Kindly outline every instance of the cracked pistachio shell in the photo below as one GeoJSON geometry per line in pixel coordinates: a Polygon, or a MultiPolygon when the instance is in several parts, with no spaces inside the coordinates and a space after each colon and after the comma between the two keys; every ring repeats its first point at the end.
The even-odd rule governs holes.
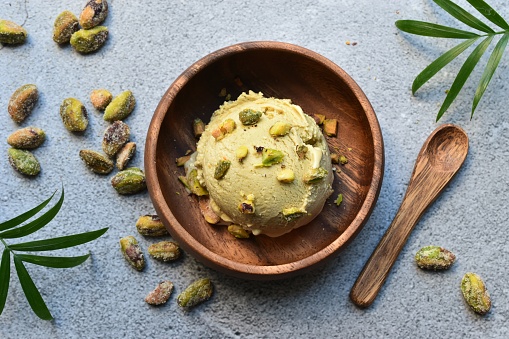
{"type": "Polygon", "coordinates": [[[102,23],[106,18],[108,14],[108,5],[107,0],[89,0],[85,6],[80,15],[79,22],[81,26],[85,29],[90,29],[102,23]]]}
{"type": "Polygon", "coordinates": [[[117,155],[116,167],[120,170],[123,170],[126,166],[127,164],[133,156],[136,150],[136,143],[134,142],[127,142],[120,150],[117,155]]]}
{"type": "Polygon", "coordinates": [[[93,52],[99,49],[105,42],[108,36],[108,28],[104,26],[100,26],[87,30],[82,29],[72,34],[70,41],[70,43],[77,52],[86,54],[93,52]]]}
{"type": "Polygon", "coordinates": [[[146,182],[145,175],[141,169],[134,167],[122,171],[116,174],[111,180],[112,185],[119,194],[125,195],[138,193],[146,188],[146,182]]]}
{"type": "Polygon", "coordinates": [[[415,259],[418,266],[423,269],[438,270],[442,270],[450,268],[455,261],[456,257],[453,253],[446,249],[438,246],[425,246],[418,251],[415,256],[415,259]]]}
{"type": "Polygon", "coordinates": [[[87,128],[88,124],[88,115],[84,105],[78,100],[74,98],[66,98],[62,103],[60,107],[60,115],[64,125],[67,130],[75,132],[82,132],[87,128]]]}
{"type": "Polygon", "coordinates": [[[197,305],[207,300],[212,296],[213,290],[213,286],[209,278],[204,278],[195,281],[191,284],[178,296],[177,301],[178,305],[184,308],[189,308],[197,305]]]}
{"type": "Polygon", "coordinates": [[[22,149],[33,149],[39,147],[45,140],[45,134],[43,130],[39,128],[35,127],[27,127],[18,130],[12,133],[7,139],[7,143],[11,146],[15,148],[22,149]]]}
{"type": "Polygon", "coordinates": [[[173,261],[179,258],[181,254],[180,248],[178,244],[172,241],[162,241],[157,243],[149,245],[148,252],[154,259],[165,262],[173,261]]]}
{"type": "Polygon", "coordinates": [[[145,299],[146,302],[151,305],[160,305],[166,303],[171,295],[171,294],[173,290],[173,283],[170,281],[163,281],[157,285],[155,289],[148,294],[145,299]]]}
{"type": "Polygon", "coordinates": [[[26,84],[17,89],[12,95],[8,104],[8,111],[11,117],[15,122],[20,123],[28,117],[32,111],[38,99],[38,90],[36,85],[30,84],[26,84]]]}
{"type": "Polygon", "coordinates": [[[90,95],[90,99],[93,106],[97,109],[103,111],[108,106],[111,101],[113,97],[111,93],[108,90],[104,89],[96,89],[98,90],[93,90],[90,95]]]}
{"type": "Polygon", "coordinates": [[[116,121],[108,127],[105,131],[103,137],[102,146],[103,150],[108,156],[113,157],[124,145],[128,141],[130,137],[130,129],[128,125],[121,121],[116,121]]]}
{"type": "Polygon", "coordinates": [[[120,239],[121,252],[130,265],[134,267],[136,270],[141,271],[145,266],[145,259],[137,240],[132,236],[127,236],[120,239]]]}
{"type": "Polygon", "coordinates": [[[23,175],[32,176],[36,176],[40,171],[40,165],[38,161],[34,155],[30,151],[26,150],[22,150],[13,148],[10,148],[8,151],[9,162],[13,168],[23,175]]]}
{"type": "Polygon", "coordinates": [[[484,282],[480,276],[474,273],[469,273],[465,274],[461,282],[461,290],[465,300],[472,310],[477,313],[482,315],[487,313],[491,308],[491,301],[490,296],[487,290],[484,282]]]}
{"type": "Polygon", "coordinates": [[[113,162],[108,158],[102,154],[98,152],[91,150],[80,150],[79,155],[89,169],[95,173],[102,174],[108,174],[113,170],[114,166],[113,162]]]}
{"type": "Polygon", "coordinates": [[[103,119],[110,122],[118,120],[122,120],[129,116],[133,110],[136,102],[134,97],[131,91],[124,91],[112,100],[110,104],[106,107],[103,119]]]}
{"type": "Polygon", "coordinates": [[[68,43],[70,40],[73,33],[79,30],[79,26],[78,19],[72,12],[66,10],[58,15],[54,22],[53,35],[53,39],[56,43],[61,44],[68,43]]]}
{"type": "Polygon", "coordinates": [[[141,235],[148,236],[153,236],[155,237],[168,235],[168,232],[164,225],[160,219],[157,215],[145,215],[138,218],[136,223],[136,227],[138,231],[141,235]]]}
{"type": "Polygon", "coordinates": [[[21,44],[25,42],[27,37],[27,31],[21,26],[11,21],[0,19],[0,43],[7,44],[21,44]]]}

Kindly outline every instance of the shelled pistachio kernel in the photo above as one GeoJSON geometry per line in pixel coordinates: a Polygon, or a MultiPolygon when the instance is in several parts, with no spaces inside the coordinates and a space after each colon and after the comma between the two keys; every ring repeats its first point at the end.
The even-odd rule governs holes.
{"type": "Polygon", "coordinates": [[[146,296],[145,301],[146,302],[151,305],[160,305],[166,303],[171,295],[173,290],[173,283],[170,281],[164,281],[160,283],[159,283],[153,291],[152,291],[146,296]]]}
{"type": "Polygon", "coordinates": [[[223,160],[223,159],[218,161],[215,170],[214,177],[217,181],[218,180],[224,177],[228,171],[230,167],[231,163],[229,160],[223,160]]]}
{"type": "Polygon", "coordinates": [[[317,125],[322,125],[325,119],[325,115],[320,114],[316,114],[312,116],[315,121],[317,125]]]}
{"type": "Polygon", "coordinates": [[[162,241],[157,243],[149,245],[148,252],[154,259],[165,262],[173,261],[179,258],[181,254],[180,248],[178,244],[172,241],[162,241]]]}
{"type": "Polygon", "coordinates": [[[302,160],[306,158],[306,154],[308,151],[308,149],[306,145],[297,145],[296,148],[296,152],[298,156],[299,159],[302,160]]]}
{"type": "Polygon", "coordinates": [[[450,268],[455,261],[456,258],[454,254],[448,250],[438,246],[425,246],[418,251],[415,256],[415,259],[418,266],[423,269],[442,270],[450,268]]]}
{"type": "Polygon", "coordinates": [[[134,167],[118,172],[111,180],[111,184],[119,194],[126,195],[134,194],[143,191],[146,187],[146,180],[145,175],[141,169],[134,167]]]}
{"type": "Polygon", "coordinates": [[[238,225],[233,224],[228,226],[228,232],[234,236],[236,238],[240,238],[238,239],[245,238],[249,238],[249,232],[248,232],[240,226],[238,225]]]}
{"type": "Polygon", "coordinates": [[[321,167],[318,168],[315,168],[310,170],[309,172],[304,175],[303,181],[307,184],[312,184],[317,182],[321,180],[327,176],[329,172],[325,169],[321,167]]]}
{"type": "Polygon", "coordinates": [[[324,133],[328,136],[336,136],[337,134],[337,120],[335,119],[325,119],[323,123],[323,129],[324,133]]]}
{"type": "Polygon", "coordinates": [[[85,29],[90,29],[102,23],[106,18],[108,14],[108,5],[107,0],[89,0],[80,15],[79,22],[81,26],[85,29]]]}
{"type": "Polygon", "coordinates": [[[290,131],[292,127],[292,125],[288,123],[280,121],[279,121],[274,124],[274,125],[270,127],[269,132],[270,135],[274,137],[278,137],[287,135],[290,131]]]}
{"type": "Polygon", "coordinates": [[[104,89],[96,89],[98,90],[93,90],[90,95],[90,100],[93,106],[98,110],[102,111],[106,109],[106,108],[112,100],[113,96],[112,95],[108,90],[104,89]]]}
{"type": "Polygon", "coordinates": [[[108,105],[105,110],[104,114],[103,119],[110,122],[118,120],[122,120],[129,116],[134,109],[136,102],[135,98],[131,91],[124,91],[113,99],[108,105]]]}
{"type": "Polygon", "coordinates": [[[130,136],[130,129],[128,125],[121,121],[115,121],[114,123],[107,127],[103,135],[102,148],[103,150],[108,156],[113,157],[124,145],[129,140],[130,136]]]}
{"type": "Polygon", "coordinates": [[[281,151],[273,149],[265,148],[264,148],[262,152],[262,163],[255,166],[258,167],[269,167],[276,164],[281,163],[284,157],[284,153],[281,151]]]}
{"type": "Polygon", "coordinates": [[[228,134],[233,132],[236,128],[236,124],[234,120],[232,119],[227,119],[221,124],[220,128],[223,133],[224,134],[228,134]]]}
{"type": "Polygon", "coordinates": [[[86,165],[92,172],[100,174],[108,174],[113,170],[114,166],[113,161],[107,157],[100,153],[92,150],[80,150],[79,155],[86,165]]]}
{"type": "Polygon", "coordinates": [[[255,213],[255,209],[254,202],[251,200],[248,199],[243,201],[238,205],[238,209],[241,213],[246,214],[253,214],[255,213]]]}
{"type": "Polygon", "coordinates": [[[487,313],[491,308],[491,299],[484,282],[480,276],[474,273],[469,272],[464,275],[461,282],[461,290],[465,300],[470,307],[471,307],[473,311],[482,315],[487,313]]]}
{"type": "Polygon", "coordinates": [[[12,95],[9,101],[8,106],[8,111],[11,117],[15,122],[20,123],[26,119],[31,113],[37,101],[39,96],[37,86],[33,84],[27,84],[18,88],[12,95]]]}
{"type": "Polygon", "coordinates": [[[59,14],[55,20],[54,24],[53,33],[53,39],[56,43],[60,44],[69,43],[70,40],[73,33],[79,30],[79,26],[78,19],[72,12],[66,10],[59,14]]]}
{"type": "Polygon", "coordinates": [[[335,164],[339,164],[340,157],[339,154],[335,153],[331,153],[330,155],[331,161],[331,163],[335,164]]]}
{"type": "Polygon", "coordinates": [[[348,163],[348,159],[343,155],[339,156],[339,163],[343,165],[347,164],[348,163]]]}
{"type": "Polygon", "coordinates": [[[87,128],[88,124],[88,115],[85,107],[78,99],[72,98],[66,98],[62,103],[60,107],[60,115],[63,123],[66,129],[70,131],[77,132],[82,132],[87,128]]]}
{"type": "Polygon", "coordinates": [[[185,165],[185,164],[191,157],[191,155],[187,155],[180,157],[176,159],[176,165],[177,167],[181,167],[185,165]]]}
{"type": "Polygon", "coordinates": [[[88,30],[82,29],[72,34],[70,41],[71,46],[78,52],[85,54],[93,52],[97,50],[103,46],[108,36],[108,28],[104,26],[98,26],[88,30]]]}
{"type": "Polygon", "coordinates": [[[207,196],[201,196],[203,197],[199,197],[199,208],[202,215],[207,222],[211,224],[217,224],[221,219],[214,211],[212,207],[210,202],[210,198],[207,196]]]}
{"type": "Polygon", "coordinates": [[[12,148],[11,147],[8,151],[9,162],[14,169],[20,173],[24,175],[31,176],[35,176],[39,173],[41,168],[39,163],[37,159],[30,151],[12,148]]]}
{"type": "Polygon", "coordinates": [[[147,236],[151,236],[155,237],[168,235],[168,232],[161,220],[157,215],[146,215],[139,217],[136,223],[136,227],[138,232],[142,235],[147,236]]]}
{"type": "Polygon", "coordinates": [[[297,219],[303,216],[308,213],[306,211],[299,208],[291,207],[293,208],[287,208],[282,210],[282,214],[284,219],[289,222],[293,220],[297,219]]]}
{"type": "Polygon", "coordinates": [[[118,170],[123,170],[134,155],[136,150],[136,143],[134,142],[128,142],[123,146],[117,154],[116,166],[118,170]]]}
{"type": "Polygon", "coordinates": [[[290,169],[284,168],[277,174],[277,180],[280,182],[286,183],[290,183],[294,181],[295,177],[294,171],[290,169]]]}
{"type": "Polygon", "coordinates": [[[184,308],[189,308],[197,305],[207,300],[212,296],[213,292],[213,286],[209,278],[204,278],[195,281],[188,286],[177,298],[178,305],[184,308]]]}
{"type": "Polygon", "coordinates": [[[127,236],[120,239],[121,252],[130,265],[134,267],[136,270],[141,271],[145,266],[145,261],[143,253],[139,245],[137,240],[132,236],[127,236]]]}
{"type": "Polygon", "coordinates": [[[204,196],[208,195],[208,192],[206,188],[202,186],[201,185],[197,177],[197,173],[198,174],[196,169],[192,169],[194,170],[191,170],[187,178],[187,181],[190,188],[191,192],[198,196],[204,196]]]}
{"type": "Polygon", "coordinates": [[[5,44],[21,44],[25,42],[27,37],[27,31],[21,26],[11,21],[0,19],[0,43],[5,44]]]}
{"type": "Polygon", "coordinates": [[[261,117],[262,116],[262,112],[253,110],[251,109],[245,109],[239,113],[239,119],[242,123],[244,125],[253,125],[257,124],[261,117]]]}
{"type": "Polygon", "coordinates": [[[244,158],[246,158],[248,154],[248,147],[244,145],[242,145],[237,148],[235,152],[235,155],[239,162],[242,162],[244,158]]]}
{"type": "Polygon", "coordinates": [[[198,119],[194,119],[193,124],[193,129],[194,135],[197,139],[198,138],[201,136],[205,129],[205,125],[203,121],[201,119],[197,118],[198,119]]]}
{"type": "Polygon", "coordinates": [[[11,146],[15,148],[22,149],[33,149],[39,147],[45,140],[45,134],[43,130],[39,128],[35,127],[28,127],[19,129],[7,137],[7,143],[11,146]]]}

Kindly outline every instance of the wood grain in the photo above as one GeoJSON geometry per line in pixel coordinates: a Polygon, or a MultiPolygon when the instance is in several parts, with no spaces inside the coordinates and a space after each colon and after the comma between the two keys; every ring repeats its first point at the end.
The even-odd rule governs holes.
{"type": "Polygon", "coordinates": [[[172,84],[158,105],[151,122],[147,136],[145,152],[145,167],[149,192],[155,208],[171,234],[189,254],[211,267],[239,277],[251,279],[277,279],[301,273],[332,257],[358,233],[368,218],[376,202],[382,181],[384,159],[382,135],[374,112],[367,98],[358,86],[342,69],[322,56],[301,47],[279,42],[251,42],[231,46],[208,55],[191,66],[172,84]],[[187,150],[195,150],[197,141],[192,134],[192,119],[200,118],[207,123],[211,115],[225,100],[218,95],[223,87],[234,98],[247,90],[260,91],[269,96],[290,99],[310,115],[319,113],[339,120],[339,137],[326,139],[331,149],[347,156],[350,163],[339,168],[333,184],[334,194],[329,198],[323,211],[312,223],[281,237],[254,236],[246,240],[239,240],[232,237],[224,226],[209,225],[201,216],[195,196],[188,196],[177,178],[184,170],[175,166],[175,158],[182,156],[187,150]],[[340,207],[332,203],[340,192],[345,197],[340,207]]]}
{"type": "Polygon", "coordinates": [[[385,281],[400,252],[405,244],[411,232],[426,209],[438,196],[463,164],[468,152],[468,138],[465,132],[460,128],[450,124],[446,124],[439,127],[428,137],[419,154],[404,198],[394,219],[364,267],[351,290],[350,297],[353,302],[359,306],[366,307],[372,304],[385,281]]]}

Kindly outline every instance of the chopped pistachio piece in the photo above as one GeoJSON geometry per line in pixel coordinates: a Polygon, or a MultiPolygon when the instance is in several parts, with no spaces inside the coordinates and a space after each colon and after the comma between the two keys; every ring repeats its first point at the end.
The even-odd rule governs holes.
{"type": "Polygon", "coordinates": [[[173,261],[179,258],[181,253],[180,248],[178,244],[172,241],[162,241],[157,243],[149,245],[148,252],[154,259],[165,262],[173,261]]]}
{"type": "Polygon", "coordinates": [[[116,166],[120,171],[125,169],[125,168],[127,164],[131,159],[133,157],[136,150],[136,143],[134,142],[128,142],[123,146],[117,154],[117,157],[116,166]]]}
{"type": "Polygon", "coordinates": [[[145,266],[145,259],[137,240],[132,236],[127,236],[120,239],[121,251],[124,257],[132,267],[139,271],[143,270],[145,266]]]}
{"type": "Polygon", "coordinates": [[[319,114],[315,114],[314,116],[313,114],[313,118],[317,124],[318,125],[322,125],[325,119],[325,115],[319,114]]]}
{"type": "Polygon", "coordinates": [[[232,132],[235,130],[236,126],[236,124],[234,120],[232,119],[226,119],[222,124],[220,128],[224,135],[232,132]]]}
{"type": "Polygon", "coordinates": [[[326,177],[328,173],[328,171],[321,167],[312,169],[304,176],[303,181],[308,184],[316,183],[326,177]]]}
{"type": "Polygon", "coordinates": [[[477,313],[482,315],[487,313],[491,308],[491,299],[484,282],[480,276],[474,273],[469,273],[465,274],[461,282],[461,290],[465,300],[472,310],[477,313]]]}
{"type": "Polygon", "coordinates": [[[336,136],[337,134],[337,120],[335,119],[325,119],[323,123],[323,127],[324,133],[328,136],[336,136]]]}
{"type": "Polygon", "coordinates": [[[334,201],[337,206],[338,206],[342,203],[343,199],[343,195],[341,194],[340,193],[335,201],[334,201]]]}
{"type": "Polygon", "coordinates": [[[177,167],[181,167],[184,166],[185,163],[189,160],[191,156],[189,155],[185,155],[187,156],[183,156],[176,159],[176,163],[177,167]]]}
{"type": "Polygon", "coordinates": [[[209,278],[204,278],[195,281],[191,284],[177,297],[177,301],[178,305],[184,308],[189,308],[197,305],[207,300],[212,296],[213,290],[213,286],[209,278]]]}
{"type": "Polygon", "coordinates": [[[12,148],[8,149],[8,156],[9,162],[14,169],[20,173],[24,175],[31,176],[35,176],[40,173],[41,168],[39,163],[37,159],[30,151],[12,148]]]}
{"type": "Polygon", "coordinates": [[[292,127],[292,125],[288,123],[284,122],[278,121],[269,129],[269,134],[274,137],[278,137],[287,135],[290,131],[292,127]]]}
{"type": "Polygon", "coordinates": [[[146,236],[156,237],[168,235],[168,232],[161,220],[157,215],[143,215],[145,216],[140,216],[136,223],[137,230],[141,235],[146,236]]]}
{"type": "Polygon", "coordinates": [[[190,187],[186,177],[184,176],[178,176],[178,180],[190,191],[191,191],[191,187],[190,187]]]}
{"type": "Polygon", "coordinates": [[[235,152],[236,157],[240,162],[244,161],[242,160],[247,157],[248,153],[248,147],[244,145],[243,145],[239,147],[238,147],[235,152]]]}
{"type": "Polygon", "coordinates": [[[277,180],[284,183],[290,183],[294,181],[295,177],[294,171],[290,169],[285,168],[280,171],[277,176],[277,180]]]}
{"type": "Polygon", "coordinates": [[[239,113],[239,119],[242,123],[244,125],[255,125],[260,119],[262,115],[262,112],[249,109],[245,109],[239,113]]]}
{"type": "Polygon", "coordinates": [[[297,145],[296,148],[296,152],[300,160],[302,160],[306,158],[306,154],[308,150],[307,146],[305,145],[297,145]]]}
{"type": "Polygon", "coordinates": [[[241,213],[246,214],[254,214],[255,212],[255,208],[254,204],[252,200],[245,200],[239,204],[238,208],[241,213]]]}
{"type": "Polygon", "coordinates": [[[240,226],[238,225],[233,224],[228,226],[228,232],[231,234],[236,238],[249,238],[249,232],[248,232],[240,226]]]}
{"type": "Polygon", "coordinates": [[[205,129],[205,125],[203,121],[201,119],[197,118],[198,119],[194,119],[193,124],[193,129],[194,135],[197,139],[198,138],[201,136],[205,129]]]}
{"type": "Polygon", "coordinates": [[[230,167],[231,163],[229,160],[219,160],[216,166],[214,176],[215,179],[218,180],[224,177],[228,171],[230,167]]]}
{"type": "Polygon", "coordinates": [[[331,163],[335,164],[339,164],[340,156],[336,153],[331,153],[330,157],[331,159],[331,163]]]}
{"type": "Polygon", "coordinates": [[[192,169],[188,176],[188,180],[187,180],[191,190],[191,192],[198,196],[203,196],[208,195],[208,192],[206,188],[202,187],[198,179],[197,178],[197,169],[192,169]]]}
{"type": "Polygon", "coordinates": [[[339,158],[339,163],[343,165],[347,164],[348,163],[348,159],[343,155],[342,154],[339,158]]]}
{"type": "Polygon", "coordinates": [[[145,301],[146,302],[151,305],[160,305],[166,303],[170,297],[172,293],[173,289],[173,283],[170,281],[164,281],[160,283],[159,283],[153,291],[152,291],[146,296],[145,301]]]}
{"type": "Polygon", "coordinates": [[[296,219],[301,217],[308,213],[306,211],[299,208],[291,207],[293,208],[289,208],[283,209],[282,213],[285,220],[289,222],[296,219]]]}
{"type": "Polygon", "coordinates": [[[199,205],[200,211],[202,215],[207,222],[211,224],[216,224],[222,219],[213,211],[212,206],[210,204],[210,198],[207,196],[201,196],[203,197],[199,197],[199,205]]]}
{"type": "Polygon", "coordinates": [[[269,167],[276,164],[281,163],[284,157],[284,153],[281,151],[273,149],[265,148],[264,148],[262,152],[262,163],[255,166],[258,167],[269,167]]]}
{"type": "Polygon", "coordinates": [[[423,269],[436,270],[442,270],[450,268],[455,261],[456,258],[454,254],[446,249],[438,246],[425,246],[418,251],[415,256],[415,259],[418,266],[423,269]]]}

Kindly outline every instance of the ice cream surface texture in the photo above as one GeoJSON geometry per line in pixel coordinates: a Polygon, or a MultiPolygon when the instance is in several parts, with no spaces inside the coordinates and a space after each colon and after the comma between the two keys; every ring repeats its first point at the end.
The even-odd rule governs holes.
{"type": "Polygon", "coordinates": [[[197,177],[201,185],[208,190],[211,208],[225,222],[239,225],[256,235],[263,234],[274,237],[282,235],[308,223],[319,214],[332,191],[333,174],[329,151],[325,138],[313,118],[304,113],[300,107],[291,103],[289,99],[265,98],[263,94],[250,91],[249,93],[242,93],[237,100],[225,102],[213,115],[198,143],[196,153],[190,166],[197,169],[197,177]]]}

